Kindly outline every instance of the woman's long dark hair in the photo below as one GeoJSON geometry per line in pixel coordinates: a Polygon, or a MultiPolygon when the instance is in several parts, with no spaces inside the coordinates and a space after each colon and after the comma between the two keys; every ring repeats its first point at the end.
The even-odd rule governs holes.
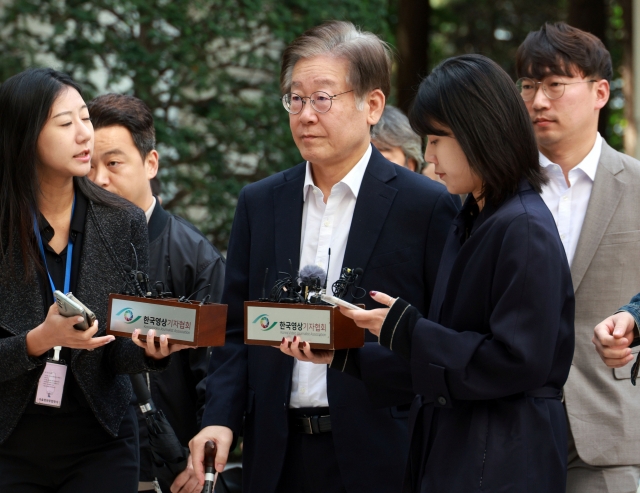
{"type": "Polygon", "coordinates": [[[420,85],[409,115],[410,123],[419,135],[448,135],[442,128],[449,128],[460,145],[472,169],[483,181],[482,199],[491,204],[497,205],[510,195],[516,193],[520,181],[525,177],[539,194],[546,180],[539,163],[539,155],[533,127],[523,101],[510,77],[499,65],[483,55],[471,54],[447,59],[437,66],[420,85]]]}
{"type": "MultiPolygon", "coordinates": [[[[33,229],[34,212],[39,215],[38,206],[39,184],[37,173],[37,141],[41,131],[49,117],[53,103],[64,89],[70,87],[81,93],[79,85],[66,74],[47,68],[33,68],[20,73],[8,79],[0,85],[0,239],[2,263],[12,271],[16,261],[13,255],[16,245],[21,253],[26,277],[31,271],[31,264],[39,265],[38,257],[39,253],[33,229]]],[[[97,203],[115,207],[123,207],[123,201],[90,182],[86,177],[74,177],[74,186],[90,200],[97,203]]]]}

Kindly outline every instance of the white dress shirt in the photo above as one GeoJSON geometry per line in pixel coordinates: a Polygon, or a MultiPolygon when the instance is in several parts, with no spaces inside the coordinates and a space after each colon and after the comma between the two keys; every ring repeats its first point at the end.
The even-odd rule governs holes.
{"type": "MultiPolygon", "coordinates": [[[[364,155],[342,180],[333,186],[325,205],[323,192],[314,184],[309,161],[306,166],[306,174],[303,191],[304,202],[302,219],[300,268],[313,264],[327,270],[328,250],[331,249],[327,288],[329,293],[332,285],[340,276],[353,214],[358,194],[372,151],[370,144],[364,155]]],[[[326,385],[327,366],[294,360],[290,401],[290,408],[329,407],[326,385]]],[[[347,266],[355,269],[360,266],[347,266]]]]}
{"type": "Polygon", "coordinates": [[[570,266],[574,257],[587,209],[601,152],[603,139],[598,132],[593,148],[584,159],[575,167],[569,171],[568,176],[570,184],[568,187],[560,166],[550,161],[547,157],[540,153],[540,163],[549,179],[548,184],[543,187],[542,197],[554,217],[566,254],[570,266]]]}
{"type": "Polygon", "coordinates": [[[156,204],[156,200],[155,196],[152,196],[152,202],[151,206],[145,211],[146,220],[148,224],[155,208],[156,204]]]}

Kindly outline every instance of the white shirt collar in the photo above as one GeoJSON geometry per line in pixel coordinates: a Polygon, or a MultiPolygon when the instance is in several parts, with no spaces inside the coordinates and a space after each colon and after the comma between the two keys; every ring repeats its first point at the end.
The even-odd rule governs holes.
{"type": "Polygon", "coordinates": [[[151,205],[145,212],[146,220],[148,224],[149,222],[153,212],[156,205],[156,200],[155,196],[152,196],[153,200],[151,205]]]}
{"type": "MultiPolygon", "coordinates": [[[[601,153],[603,140],[598,131],[595,142],[591,150],[579,164],[572,169],[581,169],[593,182],[596,172],[601,153]]],[[[545,168],[552,164],[558,165],[549,160],[545,155],[540,152],[539,154],[540,158],[540,165],[545,168]]]]}
{"type": "MultiPolygon", "coordinates": [[[[364,175],[372,153],[371,143],[369,144],[366,151],[362,157],[343,179],[338,183],[343,183],[348,186],[352,193],[357,198],[364,175]]],[[[313,179],[311,168],[311,163],[307,161],[305,179],[303,189],[303,193],[304,201],[306,201],[309,190],[315,186],[313,179]]]]}

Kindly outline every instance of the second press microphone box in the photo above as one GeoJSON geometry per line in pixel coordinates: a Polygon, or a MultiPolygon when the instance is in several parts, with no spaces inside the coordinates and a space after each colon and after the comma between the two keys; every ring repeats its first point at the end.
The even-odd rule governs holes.
{"type": "Polygon", "coordinates": [[[279,345],[283,337],[292,338],[296,335],[309,344],[312,349],[327,349],[334,350],[341,349],[358,348],[364,345],[364,329],[357,326],[353,320],[343,315],[337,306],[305,304],[261,302],[253,301],[244,303],[245,315],[244,342],[250,345],[279,345]]]}
{"type": "Polygon", "coordinates": [[[161,335],[169,335],[169,343],[181,344],[194,347],[223,346],[225,342],[227,311],[227,305],[208,303],[202,304],[198,301],[189,301],[183,302],[176,299],[161,299],[147,298],[116,294],[110,294],[107,321],[107,335],[130,337],[135,329],[140,329],[140,340],[146,341],[146,333],[153,328],[157,337],[161,335]]]}

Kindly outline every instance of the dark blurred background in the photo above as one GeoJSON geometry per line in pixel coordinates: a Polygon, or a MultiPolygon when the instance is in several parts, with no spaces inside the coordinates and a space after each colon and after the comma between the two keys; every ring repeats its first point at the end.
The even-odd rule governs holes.
{"type": "Polygon", "coordinates": [[[422,77],[443,58],[464,53],[482,53],[497,61],[514,78],[514,53],[528,32],[547,22],[563,21],[601,37],[613,56],[615,73],[611,101],[601,116],[600,131],[612,146],[635,155],[636,132],[633,117],[632,0],[276,0],[0,0],[0,81],[30,66],[49,66],[71,73],[83,86],[85,100],[106,92],[124,92],[141,98],[154,110],[161,163],[162,197],[167,208],[194,221],[221,250],[226,249],[236,198],[241,187],[301,161],[289,132],[287,114],[281,106],[278,80],[281,49],[306,29],[329,19],[348,20],[388,41],[396,50],[393,93],[389,101],[406,110],[422,77]]]}

